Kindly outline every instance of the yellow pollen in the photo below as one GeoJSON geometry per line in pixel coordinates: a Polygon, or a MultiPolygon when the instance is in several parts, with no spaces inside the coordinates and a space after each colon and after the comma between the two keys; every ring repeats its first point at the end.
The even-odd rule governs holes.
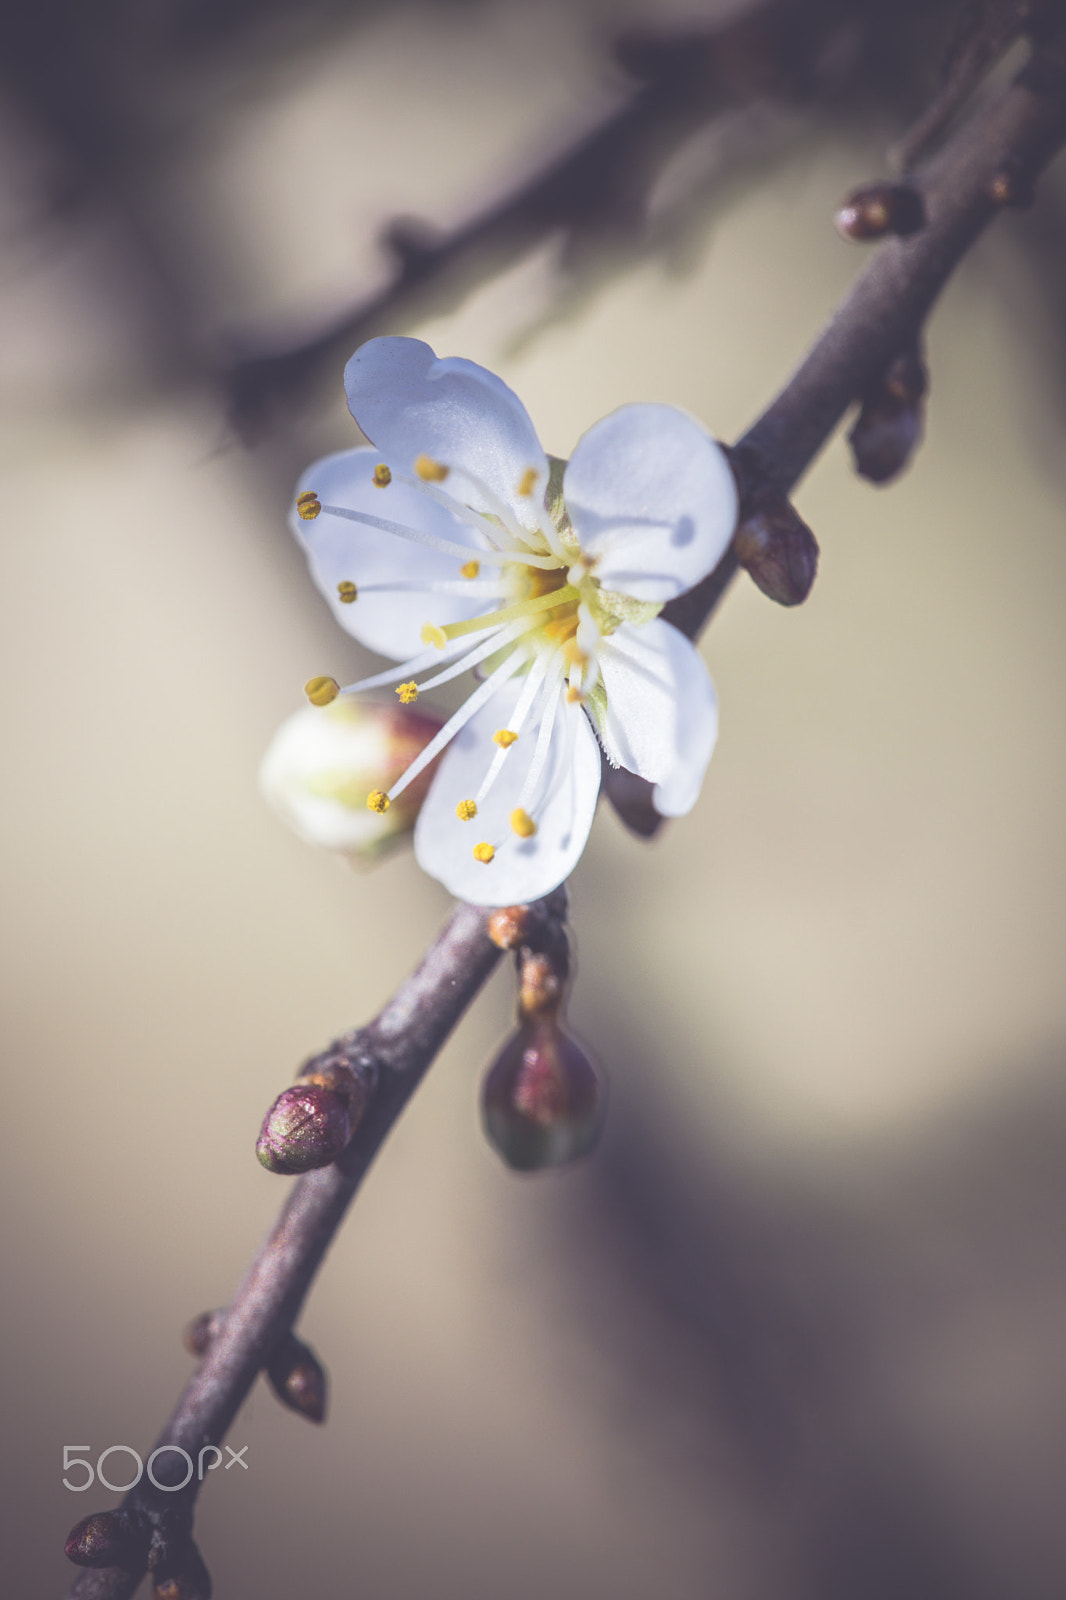
{"type": "Polygon", "coordinates": [[[354,603],[357,598],[358,592],[356,584],[349,580],[344,580],[339,583],[337,589],[338,597],[342,603],[347,604],[354,603]]]}
{"type": "Polygon", "coordinates": [[[319,707],[327,706],[335,700],[340,692],[338,683],[332,677],[324,676],[315,676],[304,685],[304,691],[307,697],[312,704],[319,707]]]}
{"type": "Polygon", "coordinates": [[[414,680],[399,684],[395,691],[401,703],[405,705],[413,703],[418,697],[419,690],[414,680]]]}
{"type": "Polygon", "coordinates": [[[389,807],[391,803],[387,794],[380,790],[373,790],[367,797],[367,808],[378,814],[383,814],[389,807]]]}
{"type": "Polygon", "coordinates": [[[431,645],[439,649],[443,649],[448,641],[446,632],[438,626],[428,621],[421,629],[421,639],[424,644],[431,645]]]}
{"type": "Polygon", "coordinates": [[[480,569],[480,563],[476,560],[472,560],[463,564],[460,568],[460,575],[466,579],[474,579],[479,575],[480,569]]]}
{"type": "Polygon", "coordinates": [[[448,476],[449,468],[426,454],[419,454],[414,463],[414,469],[417,475],[425,481],[432,482],[443,482],[448,476]]]}
{"type": "Polygon", "coordinates": [[[533,492],[537,478],[536,468],[529,467],[524,472],[517,486],[516,492],[519,497],[529,497],[533,492]]]}
{"type": "Polygon", "coordinates": [[[459,802],[456,808],[456,814],[458,819],[465,822],[473,819],[477,814],[477,807],[476,802],[472,799],[466,799],[459,802]]]}
{"type": "Polygon", "coordinates": [[[372,481],[375,486],[379,488],[387,487],[392,482],[392,476],[390,468],[384,463],[380,463],[375,466],[372,477],[372,481]]]}
{"type": "Polygon", "coordinates": [[[479,842],[473,849],[473,854],[475,859],[484,864],[488,864],[494,859],[495,851],[493,846],[486,842],[479,842]]]}
{"type": "Polygon", "coordinates": [[[303,520],[314,520],[321,513],[321,505],[315,492],[308,490],[300,492],[296,499],[296,507],[299,517],[303,520]]]}
{"type": "Polygon", "coordinates": [[[518,734],[510,729],[499,729],[493,735],[493,741],[502,748],[506,749],[516,742],[518,734]]]}
{"type": "Polygon", "coordinates": [[[537,825],[525,810],[520,807],[511,812],[510,823],[513,830],[520,838],[531,838],[537,831],[537,825]]]}
{"type": "Polygon", "coordinates": [[[577,703],[583,703],[586,698],[582,691],[573,685],[570,685],[567,690],[566,698],[568,703],[572,704],[577,703]]]}

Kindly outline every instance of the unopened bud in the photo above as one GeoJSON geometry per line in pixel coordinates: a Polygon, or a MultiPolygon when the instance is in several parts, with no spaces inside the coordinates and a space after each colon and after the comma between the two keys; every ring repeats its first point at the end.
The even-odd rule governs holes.
{"type": "Polygon", "coordinates": [[[746,570],[764,594],[786,607],[802,603],[808,596],[817,571],[819,549],[813,533],[782,493],[768,489],[758,491],[745,512],[734,538],[733,547],[739,565],[746,570]]]}
{"type": "Polygon", "coordinates": [[[598,1140],[606,1109],[606,1082],[583,1048],[550,1016],[526,1020],[505,1044],[482,1084],[482,1117],[485,1134],[502,1159],[515,1170],[529,1171],[561,1165],[590,1153],[598,1140]]]}
{"type": "Polygon", "coordinates": [[[323,1423],[326,1414],[327,1380],[325,1369],[309,1346],[290,1333],[282,1342],[281,1347],[270,1360],[265,1370],[268,1381],[278,1399],[288,1408],[316,1423],[323,1423]]]}
{"type": "Polygon", "coordinates": [[[856,470],[859,475],[876,484],[887,483],[903,471],[922,438],[924,429],[921,402],[896,398],[886,390],[864,401],[857,418],[847,437],[852,450],[856,470]]]}
{"type": "Polygon", "coordinates": [[[923,201],[917,190],[906,184],[878,181],[863,186],[850,193],[836,213],[835,224],[842,235],[856,241],[868,241],[890,234],[905,236],[920,230],[925,221],[923,201]]]}
{"type": "Polygon", "coordinates": [[[342,1099],[347,1107],[353,1133],[362,1117],[374,1082],[373,1070],[365,1067],[360,1073],[341,1055],[326,1055],[309,1062],[296,1081],[295,1087],[314,1085],[331,1091],[342,1099]]]}
{"type": "Polygon", "coordinates": [[[341,1095],[318,1084],[297,1084],[282,1091],[265,1118],[256,1148],[257,1158],[270,1172],[293,1175],[331,1164],[349,1142],[353,1129],[348,1103],[341,1095]]]}
{"type": "Polygon", "coordinates": [[[322,709],[303,708],[282,724],[270,745],[260,768],[260,788],[271,807],[303,840],[346,854],[355,864],[368,864],[410,835],[438,763],[434,760],[387,808],[369,809],[368,796],[390,789],[443,724],[443,719],[419,708],[341,697],[322,709]]]}
{"type": "Polygon", "coordinates": [[[211,1579],[198,1549],[191,1539],[170,1541],[152,1568],[153,1600],[211,1600],[212,1590],[211,1579]]]}
{"type": "Polygon", "coordinates": [[[65,1554],[71,1562],[80,1566],[94,1568],[121,1566],[131,1567],[144,1560],[151,1532],[145,1518],[135,1513],[123,1510],[93,1513],[75,1525],[65,1541],[65,1554]]]}
{"type": "Polygon", "coordinates": [[[224,1312],[217,1310],[210,1310],[200,1314],[187,1324],[182,1335],[182,1342],[189,1353],[197,1357],[202,1357],[221,1331],[224,1324],[224,1312]]]}

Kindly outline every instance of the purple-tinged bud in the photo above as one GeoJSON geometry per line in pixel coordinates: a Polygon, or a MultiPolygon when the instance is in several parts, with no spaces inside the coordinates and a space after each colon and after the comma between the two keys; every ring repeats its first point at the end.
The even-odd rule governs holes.
{"type": "Polygon", "coordinates": [[[197,1357],[202,1357],[221,1331],[225,1321],[224,1312],[216,1310],[202,1312],[187,1324],[182,1333],[182,1342],[189,1353],[197,1357]]]}
{"type": "Polygon", "coordinates": [[[94,1513],[81,1521],[72,1529],[65,1542],[65,1554],[71,1562],[80,1566],[95,1568],[118,1566],[132,1567],[144,1559],[148,1547],[150,1534],[146,1520],[137,1514],[122,1510],[94,1513]]]}
{"type": "Polygon", "coordinates": [[[923,436],[924,428],[921,401],[900,400],[886,390],[865,400],[854,424],[847,437],[858,474],[877,485],[889,482],[905,469],[923,436]]]}
{"type": "Polygon", "coordinates": [[[528,1019],[505,1044],[482,1084],[482,1122],[487,1137],[502,1159],[516,1171],[530,1171],[561,1165],[590,1153],[598,1141],[606,1111],[606,1081],[583,1048],[549,1015],[528,1019]]]}
{"type": "Polygon", "coordinates": [[[808,596],[817,571],[819,549],[812,531],[798,515],[786,497],[778,491],[764,489],[756,492],[734,536],[733,549],[739,565],[747,571],[762,592],[779,604],[790,606],[802,603],[808,596]]]}
{"type": "Polygon", "coordinates": [[[331,1164],[347,1145],[353,1131],[349,1105],[343,1097],[332,1090],[315,1083],[296,1084],[282,1091],[265,1118],[256,1148],[258,1159],[269,1171],[285,1175],[294,1175],[331,1164]]]}
{"type": "Polygon", "coordinates": [[[267,1365],[265,1372],[271,1387],[282,1404],[315,1423],[323,1423],[326,1413],[327,1391],[327,1376],[323,1366],[309,1346],[290,1333],[267,1365]]]}
{"type": "Polygon", "coordinates": [[[157,1553],[158,1557],[152,1568],[153,1600],[211,1600],[212,1586],[210,1576],[197,1547],[190,1538],[171,1540],[157,1553]]]}
{"type": "Polygon", "coordinates": [[[889,234],[904,236],[917,232],[925,223],[924,206],[919,192],[907,184],[878,181],[860,187],[849,194],[835,215],[835,226],[844,237],[861,242],[883,237],[889,234]]]}

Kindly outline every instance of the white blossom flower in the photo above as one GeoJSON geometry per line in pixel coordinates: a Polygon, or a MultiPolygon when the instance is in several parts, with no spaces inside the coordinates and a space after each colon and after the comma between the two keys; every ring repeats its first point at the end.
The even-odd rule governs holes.
{"type": "Polygon", "coordinates": [[[415,824],[415,849],[420,865],[459,898],[485,905],[520,903],[546,894],[572,872],[588,837],[601,779],[600,752],[653,783],[654,806],[665,816],[681,816],[696,800],[718,730],[715,694],[701,657],[687,638],[657,615],[664,604],[710,573],[730,543],[737,516],[736,488],[725,454],[698,423],[677,408],[659,404],[626,404],[581,437],[568,464],[546,457],[525,408],[499,377],[464,359],[437,359],[426,343],[408,338],[377,338],[357,350],[344,371],[349,408],[372,444],[317,461],[300,479],[292,519],[315,579],[342,626],[365,646],[402,663],[343,689],[328,678],[311,680],[307,693],[315,704],[392,683],[402,704],[472,669],[481,681],[397,780],[369,795],[370,809],[384,811],[442,750],[446,752],[415,824]]]}

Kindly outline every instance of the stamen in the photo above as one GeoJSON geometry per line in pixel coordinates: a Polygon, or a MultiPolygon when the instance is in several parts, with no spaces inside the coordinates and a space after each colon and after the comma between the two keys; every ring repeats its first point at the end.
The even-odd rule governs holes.
{"type": "MultiPolygon", "coordinates": [[[[406,677],[412,676],[439,662],[440,656],[438,651],[432,650],[367,678],[341,688],[339,692],[345,695],[351,695],[392,684],[406,677]]],[[[455,646],[450,653],[455,654],[455,646]]]]}
{"type": "Polygon", "coordinates": [[[356,584],[349,580],[344,580],[339,583],[337,587],[338,597],[341,603],[348,604],[354,603],[358,596],[358,590],[356,584]]]}
{"type": "Polygon", "coordinates": [[[466,799],[459,802],[456,808],[456,814],[458,819],[465,822],[471,820],[477,815],[478,807],[474,799],[466,799]]]}
{"type": "Polygon", "coordinates": [[[340,687],[334,678],[326,676],[315,676],[304,685],[304,691],[307,697],[312,704],[319,707],[327,706],[335,700],[340,692],[340,687]]]}
{"type": "Polygon", "coordinates": [[[486,842],[481,842],[473,847],[473,854],[475,859],[484,864],[490,864],[494,858],[495,851],[493,846],[486,842]]]}
{"type": "Polygon", "coordinates": [[[399,684],[395,691],[401,703],[405,705],[410,704],[417,700],[419,692],[418,686],[413,680],[399,684]]]}
{"type": "Polygon", "coordinates": [[[546,678],[542,699],[544,708],[540,723],[535,751],[518,799],[518,806],[531,811],[538,809],[532,802],[549,754],[553,729],[561,698],[559,691],[565,670],[565,658],[560,650],[553,660],[546,678]]]}
{"type": "Polygon", "coordinates": [[[511,536],[525,546],[535,545],[538,541],[536,533],[522,527],[510,506],[500,499],[484,480],[464,466],[456,464],[453,469],[456,476],[465,480],[472,485],[480,499],[484,502],[489,512],[498,519],[511,536]]]}
{"type": "Polygon", "coordinates": [[[443,482],[448,478],[450,468],[424,453],[418,455],[414,462],[414,470],[421,479],[430,482],[443,482]]]}
{"type": "Polygon", "coordinates": [[[380,463],[375,466],[372,476],[372,481],[375,486],[379,488],[387,487],[392,482],[392,472],[386,463],[380,463]]]}
{"type": "Polygon", "coordinates": [[[538,654],[524,682],[512,715],[513,729],[499,730],[495,740],[499,744],[475,797],[476,803],[481,805],[490,791],[502,768],[511,747],[516,740],[544,680],[549,660],[542,654],[538,654]],[[514,736],[501,741],[499,734],[509,734],[514,736]]]}
{"type": "Polygon", "coordinates": [[[522,498],[529,498],[532,494],[537,481],[537,469],[529,466],[524,472],[516,488],[517,495],[522,498]]]}
{"type": "Polygon", "coordinates": [[[310,490],[305,490],[298,495],[295,502],[298,515],[302,520],[313,520],[318,517],[322,509],[316,493],[310,490]]]}
{"type": "MultiPolygon", "coordinates": [[[[490,613],[484,613],[477,617],[449,624],[435,630],[433,639],[427,638],[425,628],[422,635],[425,643],[436,642],[437,632],[447,639],[482,631],[518,618],[531,616],[569,604],[579,598],[579,591],[572,586],[566,585],[558,589],[552,590],[538,596],[522,600],[490,613]]],[[[426,628],[433,628],[434,624],[427,624],[426,628]]]]}
{"type": "Polygon", "coordinates": [[[458,676],[531,631],[532,623],[520,622],[493,632],[488,638],[450,666],[419,685],[422,690],[434,688],[458,676]]]}
{"type": "Polygon", "coordinates": [[[426,622],[422,627],[420,636],[423,643],[433,646],[439,650],[444,649],[448,641],[447,636],[442,628],[431,622],[426,622]]]}
{"type": "Polygon", "coordinates": [[[510,823],[515,834],[522,838],[531,838],[537,831],[537,825],[525,810],[517,807],[511,814],[510,823]]]}
{"type": "Polygon", "coordinates": [[[518,733],[509,729],[499,729],[493,735],[493,741],[499,746],[504,749],[508,748],[518,739],[518,733]]]}
{"type": "Polygon", "coordinates": [[[464,579],[471,580],[478,577],[480,570],[480,564],[477,560],[472,560],[467,562],[460,567],[460,574],[464,579]]]}
{"type": "Polygon", "coordinates": [[[379,789],[370,792],[367,798],[367,806],[373,813],[382,814],[389,808],[391,803],[389,795],[379,789]]]}
{"type": "Polygon", "coordinates": [[[498,690],[504,681],[515,674],[523,663],[523,654],[520,648],[514,651],[489,677],[484,680],[459,709],[426,745],[388,792],[389,799],[395,799],[451,741],[470,719],[498,690]]]}
{"type": "MultiPolygon", "coordinates": [[[[320,511],[369,526],[461,560],[469,558],[470,546],[444,539],[368,513],[330,504],[320,506],[320,511]]],[[[503,567],[515,563],[516,552],[492,548],[478,551],[480,562],[503,567]]],[[[561,564],[554,557],[522,551],[518,559],[523,565],[541,567],[547,570],[556,569],[561,564]]]]}

